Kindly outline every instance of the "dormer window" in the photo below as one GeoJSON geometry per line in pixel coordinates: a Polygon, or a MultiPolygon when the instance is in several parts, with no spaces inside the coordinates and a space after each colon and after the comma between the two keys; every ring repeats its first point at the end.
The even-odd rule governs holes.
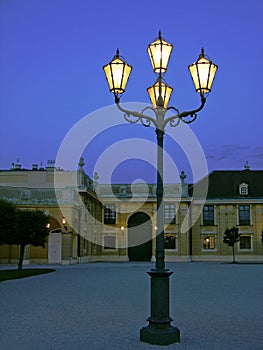
{"type": "Polygon", "coordinates": [[[244,195],[248,195],[248,184],[244,183],[243,183],[239,185],[239,194],[243,196],[244,195]]]}

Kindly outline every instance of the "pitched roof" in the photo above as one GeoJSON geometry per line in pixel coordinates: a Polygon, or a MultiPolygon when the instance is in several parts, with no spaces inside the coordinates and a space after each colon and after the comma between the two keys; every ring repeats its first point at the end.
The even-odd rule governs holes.
{"type": "MultiPolygon", "coordinates": [[[[225,170],[215,171],[211,172],[208,176],[208,192],[206,198],[210,199],[215,198],[263,198],[263,170],[250,170],[246,169],[244,170],[225,170]],[[240,194],[239,187],[242,184],[248,184],[248,194],[244,195],[240,194]]],[[[192,188],[189,190],[191,191],[190,195],[195,195],[198,191],[204,184],[207,179],[206,177],[190,187],[192,188]]],[[[198,193],[203,193],[201,191],[198,193]]]]}

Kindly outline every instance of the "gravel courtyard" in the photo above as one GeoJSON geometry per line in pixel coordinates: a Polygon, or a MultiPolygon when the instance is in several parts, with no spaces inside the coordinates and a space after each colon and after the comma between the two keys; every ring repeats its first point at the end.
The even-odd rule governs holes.
{"type": "MultiPolygon", "coordinates": [[[[139,329],[147,324],[146,319],[149,315],[149,304],[150,282],[147,272],[153,267],[153,263],[93,263],[89,264],[64,266],[55,266],[57,272],[18,280],[11,280],[0,283],[0,350],[145,350],[149,349],[208,350],[263,350],[263,264],[190,263],[171,263],[166,265],[174,272],[170,279],[171,299],[171,316],[174,320],[173,324],[181,330],[181,342],[167,346],[153,346],[139,341],[139,329]]],[[[1,270],[7,267],[1,266],[1,270]]]]}

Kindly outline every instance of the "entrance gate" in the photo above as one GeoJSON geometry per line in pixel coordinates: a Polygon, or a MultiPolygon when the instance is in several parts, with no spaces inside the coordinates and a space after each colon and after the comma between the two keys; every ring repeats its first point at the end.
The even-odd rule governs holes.
{"type": "Polygon", "coordinates": [[[128,223],[128,256],[130,261],[150,261],[152,256],[152,223],[150,217],[146,214],[142,212],[139,212],[134,214],[129,218],[128,223]]]}

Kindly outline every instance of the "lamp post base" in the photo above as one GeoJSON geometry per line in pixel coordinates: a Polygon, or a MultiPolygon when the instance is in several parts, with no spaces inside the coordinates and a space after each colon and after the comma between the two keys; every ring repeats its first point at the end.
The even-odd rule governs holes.
{"type": "Polygon", "coordinates": [[[168,270],[162,270],[154,269],[147,273],[151,276],[151,316],[146,320],[149,322],[149,326],[143,327],[140,331],[140,340],[154,345],[168,345],[176,342],[180,342],[180,332],[178,328],[174,327],[170,324],[173,320],[169,316],[169,278],[172,272],[168,270]]]}
{"type": "Polygon", "coordinates": [[[180,342],[180,333],[179,329],[170,325],[170,321],[165,324],[161,324],[163,325],[152,323],[150,322],[148,326],[141,329],[140,332],[140,341],[155,345],[168,345],[176,342],[180,342]]]}

